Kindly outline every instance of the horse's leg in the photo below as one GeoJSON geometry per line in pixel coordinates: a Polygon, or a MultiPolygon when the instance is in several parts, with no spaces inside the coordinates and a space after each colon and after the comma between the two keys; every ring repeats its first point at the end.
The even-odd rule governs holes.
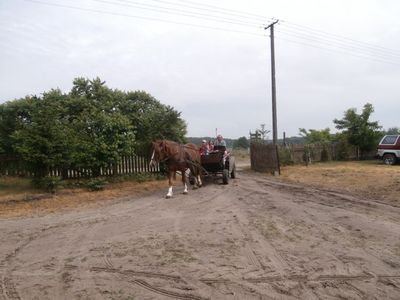
{"type": "Polygon", "coordinates": [[[189,166],[190,174],[194,180],[193,189],[197,189],[199,185],[198,184],[197,172],[195,172],[195,168],[193,166],[189,166]]]}
{"type": "Polygon", "coordinates": [[[168,173],[169,187],[168,192],[166,196],[167,199],[172,197],[173,196],[172,185],[172,172],[170,171],[168,171],[168,173]]]}
{"type": "Polygon", "coordinates": [[[202,186],[202,182],[200,174],[201,174],[201,172],[200,168],[193,166],[192,167],[193,170],[191,171],[193,176],[195,180],[195,182],[194,189],[198,187],[201,187],[202,186]]]}
{"type": "Polygon", "coordinates": [[[187,194],[188,192],[186,180],[186,173],[185,169],[183,169],[181,170],[182,176],[182,182],[184,186],[184,189],[183,194],[187,194]]]}
{"type": "Polygon", "coordinates": [[[201,172],[201,170],[198,170],[197,175],[197,183],[199,187],[202,187],[201,172]]]}

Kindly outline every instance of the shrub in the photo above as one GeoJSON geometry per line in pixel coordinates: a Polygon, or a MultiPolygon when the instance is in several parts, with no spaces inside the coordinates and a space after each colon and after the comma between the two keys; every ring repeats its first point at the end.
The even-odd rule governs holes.
{"type": "Polygon", "coordinates": [[[61,184],[61,178],[57,176],[45,176],[38,178],[36,177],[32,179],[32,185],[37,188],[42,189],[48,192],[53,193],[54,193],[60,188],[61,184]]]}
{"type": "Polygon", "coordinates": [[[91,191],[98,191],[103,190],[107,182],[105,179],[99,178],[89,180],[86,184],[86,187],[91,191]]]}
{"type": "Polygon", "coordinates": [[[278,153],[279,157],[280,165],[284,166],[286,165],[290,165],[294,164],[294,163],[291,156],[290,149],[286,147],[279,147],[278,149],[278,153]]]}
{"type": "Polygon", "coordinates": [[[349,158],[349,148],[350,148],[349,144],[345,141],[341,140],[343,141],[339,141],[336,146],[337,160],[341,161],[348,160],[349,158]]]}
{"type": "Polygon", "coordinates": [[[134,175],[134,179],[139,183],[141,183],[147,181],[151,178],[151,176],[143,173],[138,173],[134,175]]]}

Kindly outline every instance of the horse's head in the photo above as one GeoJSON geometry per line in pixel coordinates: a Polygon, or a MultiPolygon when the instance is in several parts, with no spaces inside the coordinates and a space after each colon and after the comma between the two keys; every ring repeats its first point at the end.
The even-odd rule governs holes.
{"type": "Polygon", "coordinates": [[[157,140],[153,142],[152,141],[151,153],[151,157],[150,166],[154,166],[161,161],[165,160],[166,156],[167,158],[166,145],[166,141],[162,140],[157,140]]]}

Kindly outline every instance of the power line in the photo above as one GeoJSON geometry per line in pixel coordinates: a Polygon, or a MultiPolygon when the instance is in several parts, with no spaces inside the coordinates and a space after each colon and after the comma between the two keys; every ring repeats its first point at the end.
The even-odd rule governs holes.
{"type": "MultiPolygon", "coordinates": [[[[354,42],[350,42],[342,38],[338,38],[325,33],[322,35],[319,33],[315,34],[315,33],[307,29],[303,30],[299,30],[298,28],[284,28],[289,31],[295,32],[291,34],[296,36],[303,35],[305,40],[321,40],[321,43],[329,44],[339,48],[342,46],[347,48],[351,48],[356,50],[365,52],[368,51],[368,55],[371,55],[369,51],[373,51],[375,55],[385,58],[388,56],[393,56],[396,58],[400,57],[400,54],[395,54],[378,49],[370,46],[366,46],[362,44],[354,42]],[[340,45],[333,45],[333,43],[337,43],[340,45]]],[[[246,26],[253,27],[252,25],[260,25],[257,23],[247,22],[243,22],[236,19],[218,17],[218,19],[214,18],[216,17],[205,14],[199,14],[202,16],[198,16],[198,13],[194,13],[191,11],[180,10],[152,5],[140,4],[138,5],[145,6],[145,8],[130,4],[121,4],[104,0],[91,0],[94,1],[116,5],[123,5],[128,6],[155,11],[161,11],[164,13],[169,13],[179,15],[187,16],[191,16],[197,18],[210,20],[220,22],[246,26]]],[[[137,3],[133,1],[122,0],[115,0],[117,1],[127,3],[137,3]]],[[[170,1],[158,0],[153,0],[159,2],[174,3],[170,1]]]]}
{"type": "Polygon", "coordinates": [[[328,32],[313,28],[309,26],[299,24],[283,20],[281,24],[279,25],[286,26],[290,26],[300,28],[296,30],[298,30],[311,32],[311,33],[324,36],[327,36],[333,39],[342,40],[353,43],[356,43],[364,46],[367,47],[378,49],[382,51],[385,51],[390,52],[396,55],[398,55],[400,51],[391,49],[377,45],[357,40],[351,38],[328,32]],[[286,23],[290,25],[288,25],[284,24],[286,23]]]}
{"type": "MultiPolygon", "coordinates": [[[[231,29],[219,27],[175,21],[152,17],[147,17],[122,13],[113,12],[96,9],[86,8],[68,5],[52,3],[36,0],[24,0],[28,2],[50,6],[90,12],[95,13],[117,16],[121,17],[134,18],[153,21],[175,24],[214,30],[226,32],[230,32],[243,34],[257,36],[266,36],[263,34],[259,34],[252,32],[231,29]]],[[[322,38],[317,35],[296,33],[290,32],[290,29],[285,28],[284,30],[289,31],[284,34],[291,35],[301,39],[324,44],[329,44],[336,48],[347,50],[346,52],[341,51],[337,51],[338,53],[345,54],[368,59],[368,57],[357,55],[352,52],[347,52],[350,48],[354,48],[356,47],[349,42],[349,44],[342,43],[338,45],[333,44],[336,42],[330,40],[327,38],[322,38]]],[[[370,59],[378,62],[393,63],[397,64],[397,63],[390,61],[382,53],[378,55],[375,52],[374,55],[380,56],[384,60],[370,59]]],[[[305,43],[297,42],[296,43],[326,50],[335,51],[334,49],[329,49],[305,43]]],[[[356,50],[360,52],[371,49],[361,47],[356,50]]],[[[115,5],[116,3],[104,0],[92,0],[99,2],[109,2],[115,5]]],[[[292,40],[276,37],[276,38],[293,42],[292,40]]],[[[360,53],[364,55],[374,56],[371,54],[360,53]]],[[[220,20],[219,22],[226,23],[230,23],[225,21],[220,20]]],[[[190,3],[194,3],[193,1],[189,1],[190,3]]],[[[242,26],[242,23],[237,25],[242,26]]],[[[174,14],[170,12],[169,14],[174,14]]]]}
{"type": "Polygon", "coordinates": [[[118,3],[110,1],[104,0],[91,0],[93,1],[123,7],[121,6],[137,8],[144,10],[156,11],[157,12],[166,13],[183,16],[187,16],[202,19],[232,24],[250,27],[258,26],[262,25],[260,23],[248,22],[243,21],[235,19],[228,18],[208,15],[201,13],[195,13],[190,11],[178,9],[173,9],[166,7],[159,6],[146,4],[131,4],[131,1],[126,1],[118,0],[118,3]],[[123,1],[125,3],[119,3],[123,1]]]}
{"type": "MultiPolygon", "coordinates": [[[[302,32],[307,31],[319,36],[326,36],[332,39],[353,44],[358,44],[364,47],[374,49],[374,51],[380,51],[387,52],[388,56],[390,52],[394,56],[400,56],[400,51],[398,50],[391,49],[374,44],[368,43],[344,36],[314,28],[310,26],[303,25],[289,21],[281,20],[282,21],[278,24],[282,26],[287,26],[294,30],[301,30],[302,32]]],[[[253,19],[265,20],[266,19],[272,19],[258,14],[245,12],[237,10],[233,10],[220,7],[212,5],[203,4],[195,1],[183,0],[174,0],[183,3],[191,3],[199,7],[209,7],[223,11],[229,11],[238,13],[252,18],[253,19]]],[[[165,0],[152,0],[155,1],[165,2],[165,0]]]]}
{"type": "Polygon", "coordinates": [[[267,19],[272,19],[270,18],[266,18],[265,16],[248,12],[241,11],[239,10],[229,9],[213,5],[209,5],[201,3],[195,1],[183,0],[177,0],[175,1],[186,3],[190,3],[199,6],[204,7],[208,7],[219,10],[224,11],[239,13],[243,15],[249,15],[247,16],[254,18],[252,19],[257,18],[263,21],[264,21],[267,19]]]}
{"type": "Polygon", "coordinates": [[[340,51],[333,49],[322,47],[307,43],[297,41],[285,38],[279,37],[274,37],[277,39],[306,46],[324,50],[327,51],[336,53],[348,55],[372,61],[384,63],[394,65],[399,65],[400,67],[400,63],[392,61],[386,60],[375,59],[371,57],[363,56],[355,54],[351,52],[340,51]]]}
{"type": "MultiPolygon", "coordinates": [[[[249,16],[242,12],[239,13],[235,12],[228,12],[232,10],[230,10],[221,8],[217,9],[213,6],[214,8],[206,8],[209,7],[203,4],[191,5],[169,1],[161,0],[151,0],[155,2],[168,4],[174,6],[184,7],[192,9],[204,11],[211,12],[218,14],[233,16],[246,19],[250,19],[249,16]],[[201,7],[201,6],[205,6],[206,7],[201,7]]],[[[254,16],[250,18],[253,20],[257,19],[264,22],[268,20],[273,18],[261,17],[257,17],[255,18],[254,16]]],[[[116,1],[127,2],[131,2],[133,1],[121,0],[117,0],[116,1]]],[[[184,3],[188,2],[191,3],[191,1],[184,1],[184,3]]]]}
{"type": "Polygon", "coordinates": [[[339,43],[328,39],[321,38],[317,36],[308,35],[290,31],[284,29],[280,29],[279,32],[285,35],[291,36],[316,43],[320,43],[321,44],[330,46],[341,49],[345,49],[351,51],[357,51],[363,54],[371,56],[377,56],[386,59],[400,59],[400,56],[390,55],[383,52],[379,52],[371,50],[367,48],[363,48],[355,45],[343,43],[339,43]]]}
{"type": "Polygon", "coordinates": [[[36,0],[24,0],[27,2],[31,2],[31,3],[44,5],[75,10],[96,13],[100,14],[116,16],[121,17],[141,19],[146,20],[162,22],[174,24],[178,25],[182,25],[201,28],[221,31],[237,33],[256,36],[264,36],[263,34],[259,34],[251,32],[242,31],[216,27],[205,25],[194,24],[183,22],[167,20],[159,18],[149,17],[140,16],[122,13],[111,12],[102,10],[73,6],[60,4],[50,3],[42,1],[36,0]]]}

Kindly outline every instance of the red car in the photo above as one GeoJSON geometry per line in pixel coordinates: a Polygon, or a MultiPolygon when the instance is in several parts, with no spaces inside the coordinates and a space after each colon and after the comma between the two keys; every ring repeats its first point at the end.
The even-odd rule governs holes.
{"type": "Polygon", "coordinates": [[[399,159],[400,161],[400,135],[387,135],[382,138],[382,139],[379,144],[377,150],[377,157],[382,158],[384,163],[388,165],[394,165],[399,159]]]}

